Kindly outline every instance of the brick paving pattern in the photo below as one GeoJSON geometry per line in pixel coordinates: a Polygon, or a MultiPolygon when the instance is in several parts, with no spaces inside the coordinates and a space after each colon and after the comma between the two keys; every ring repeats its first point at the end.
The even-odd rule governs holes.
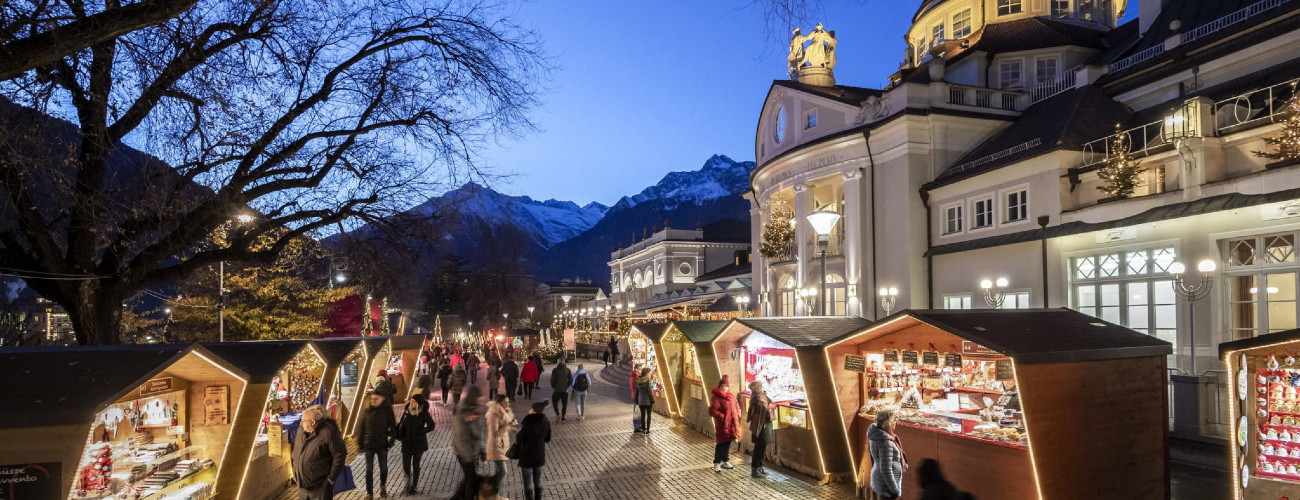
{"type": "MultiPolygon", "coordinates": [[[[713,440],[667,417],[655,414],[650,436],[632,434],[632,406],[624,376],[600,377],[601,361],[582,360],[592,374],[593,384],[587,397],[587,420],[577,421],[573,402],[569,403],[569,421],[558,422],[548,407],[548,417],[552,418],[552,441],[547,449],[547,464],[543,469],[544,499],[605,500],[640,499],[853,499],[853,488],[848,485],[815,485],[806,478],[770,469],[768,479],[749,478],[748,455],[732,454],[734,469],[715,474],[711,467],[713,440]],[[611,383],[606,379],[623,380],[622,384],[611,383]]],[[[434,404],[431,411],[438,428],[429,435],[430,450],[424,454],[418,498],[447,498],[459,483],[461,472],[450,447],[450,409],[434,404]]],[[[389,450],[389,498],[404,497],[399,444],[389,450]]],[[[520,472],[513,462],[507,468],[501,494],[510,499],[523,499],[520,472]]],[[[359,489],[337,496],[341,500],[363,500],[365,496],[365,468],[363,455],[350,461],[359,489]]],[[[517,418],[522,419],[532,401],[522,400],[512,403],[517,418]]],[[[278,496],[284,500],[297,499],[297,488],[290,487],[278,496]]],[[[534,401],[550,395],[549,387],[534,392],[534,401]]],[[[489,465],[482,465],[479,472],[489,474],[489,465]]]]}

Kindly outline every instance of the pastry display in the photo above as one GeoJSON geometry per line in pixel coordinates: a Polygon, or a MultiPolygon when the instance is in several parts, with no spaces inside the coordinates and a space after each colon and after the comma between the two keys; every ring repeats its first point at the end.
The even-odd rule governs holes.
{"type": "MultiPolygon", "coordinates": [[[[1255,411],[1258,440],[1257,453],[1257,473],[1268,475],[1270,479],[1300,481],[1297,469],[1300,465],[1300,367],[1293,367],[1294,363],[1280,363],[1277,355],[1270,355],[1266,361],[1267,369],[1256,370],[1255,377],[1257,398],[1255,411]]],[[[1286,359],[1295,359],[1287,354],[1286,359]]]]}

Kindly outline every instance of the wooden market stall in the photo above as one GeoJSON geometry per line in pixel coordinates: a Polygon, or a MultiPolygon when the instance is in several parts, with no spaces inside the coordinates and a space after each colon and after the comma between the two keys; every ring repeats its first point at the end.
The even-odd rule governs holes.
{"type": "MultiPolygon", "coordinates": [[[[732,381],[732,390],[740,395],[742,410],[748,402],[747,385],[754,380],[763,381],[770,398],[778,405],[774,444],[768,447],[767,458],[774,463],[814,477],[823,482],[852,480],[852,459],[847,452],[842,421],[839,414],[836,392],[823,348],[827,342],[870,325],[870,321],[859,318],[819,317],[791,317],[787,318],[739,318],[732,320],[711,344],[720,375],[729,375],[732,381]]],[[[742,425],[743,443],[749,443],[749,430],[742,425]]],[[[708,398],[713,387],[706,387],[705,402],[708,398]]]]}
{"type": "MultiPolygon", "coordinates": [[[[365,404],[366,395],[373,389],[376,375],[379,370],[386,368],[392,350],[387,337],[364,337],[361,342],[366,354],[366,361],[361,364],[357,393],[352,408],[362,408],[365,404]]],[[[345,436],[353,436],[359,419],[360,411],[354,411],[349,417],[343,428],[345,436]]]]}
{"type": "MultiPolygon", "coordinates": [[[[841,442],[857,461],[855,476],[860,487],[869,482],[870,461],[865,434],[878,410],[894,409],[900,417],[897,434],[912,465],[928,458],[938,460],[951,483],[976,497],[1015,500],[1112,498],[1166,500],[1170,497],[1167,439],[1166,356],[1173,351],[1168,342],[1068,309],[981,310],[906,310],[827,344],[825,350],[839,398],[841,442]]],[[[915,466],[905,473],[903,491],[920,491],[915,466]]]]}
{"type": "Polygon", "coordinates": [[[359,337],[345,337],[330,339],[316,339],[312,341],[316,346],[325,362],[324,385],[327,415],[341,425],[355,410],[355,403],[360,386],[360,369],[364,364],[366,357],[365,349],[359,337]]]}
{"type": "Polygon", "coordinates": [[[1231,424],[1230,467],[1235,500],[1294,498],[1300,489],[1300,330],[1289,330],[1220,344],[1219,351],[1232,378],[1228,392],[1231,424]]]}
{"type": "Polygon", "coordinates": [[[680,415],[687,426],[712,437],[714,430],[712,420],[708,413],[709,402],[708,395],[721,377],[712,348],[712,343],[727,325],[727,321],[679,321],[672,323],[673,327],[663,340],[663,350],[667,363],[664,377],[671,381],[676,393],[680,415]]]}
{"type": "Polygon", "coordinates": [[[302,410],[321,400],[325,371],[325,361],[314,344],[301,340],[212,343],[203,345],[215,354],[248,374],[249,384],[246,402],[234,416],[234,424],[230,433],[230,452],[226,455],[227,466],[222,469],[219,481],[238,489],[229,490],[229,498],[259,500],[276,497],[291,480],[290,445],[299,423],[302,410]]]}
{"type": "Polygon", "coordinates": [[[6,409],[0,417],[0,448],[4,449],[0,467],[7,470],[8,485],[0,497],[45,499],[176,498],[205,499],[232,492],[236,484],[219,480],[228,449],[232,410],[239,409],[246,386],[246,375],[199,346],[169,345],[126,345],[101,347],[61,347],[0,351],[0,379],[9,382],[0,393],[0,404],[6,409]]]}
{"type": "Polygon", "coordinates": [[[391,380],[397,391],[393,400],[394,405],[404,402],[414,388],[413,382],[416,369],[424,342],[424,337],[420,335],[401,335],[388,337],[390,346],[390,354],[385,368],[391,380]]]}
{"type": "Polygon", "coordinates": [[[660,343],[671,327],[668,323],[641,323],[633,326],[628,336],[633,369],[640,367],[651,367],[653,379],[651,383],[654,400],[653,411],[671,417],[679,415],[676,393],[670,377],[666,377],[664,372],[668,366],[666,354],[660,343]]]}

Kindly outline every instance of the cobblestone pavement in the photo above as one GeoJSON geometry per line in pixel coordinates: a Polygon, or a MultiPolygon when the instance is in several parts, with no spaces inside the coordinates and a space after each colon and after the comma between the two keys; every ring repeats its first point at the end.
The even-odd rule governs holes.
{"type": "MultiPolygon", "coordinates": [[[[558,422],[548,407],[554,437],[547,449],[547,464],[543,469],[545,499],[605,500],[626,499],[853,499],[851,485],[816,486],[805,478],[770,469],[768,479],[750,479],[747,455],[732,455],[736,469],[716,473],[711,470],[713,440],[675,421],[655,414],[650,436],[632,434],[632,406],[626,385],[619,387],[598,376],[601,361],[582,360],[592,374],[593,383],[587,399],[587,420],[578,422],[572,401],[569,405],[569,421],[558,422]]],[[[447,498],[454,490],[462,475],[450,447],[450,409],[435,404],[431,409],[438,428],[429,435],[430,450],[424,454],[418,498],[447,498]]],[[[398,444],[389,451],[389,498],[401,498],[404,484],[398,444]]],[[[363,500],[365,496],[365,457],[359,456],[351,462],[359,489],[337,496],[341,500],[363,500]]],[[[502,485],[503,498],[523,499],[520,472],[511,462],[502,485]]],[[[532,401],[522,400],[512,403],[516,415],[521,420],[532,401]]],[[[297,499],[296,487],[281,493],[282,500],[297,499]]],[[[549,388],[534,391],[534,401],[551,394],[549,388]]],[[[487,475],[489,469],[485,464],[479,471],[487,475]]]]}

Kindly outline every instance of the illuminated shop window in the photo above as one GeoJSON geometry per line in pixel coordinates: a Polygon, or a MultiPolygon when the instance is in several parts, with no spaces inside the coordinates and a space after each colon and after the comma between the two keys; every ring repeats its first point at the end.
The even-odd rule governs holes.
{"type": "Polygon", "coordinates": [[[1072,288],[1071,307],[1081,312],[1175,343],[1177,324],[1177,304],[1169,267],[1176,259],[1175,248],[1157,248],[1077,257],[1070,260],[1072,288]]]}

